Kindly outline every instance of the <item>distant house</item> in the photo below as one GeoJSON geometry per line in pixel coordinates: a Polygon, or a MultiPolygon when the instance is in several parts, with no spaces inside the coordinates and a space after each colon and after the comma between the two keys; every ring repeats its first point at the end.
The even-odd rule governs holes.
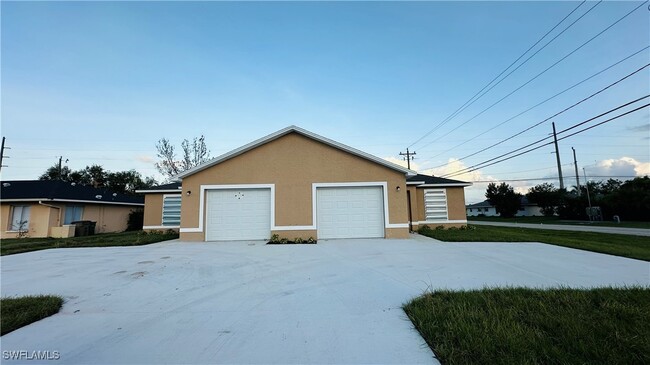
{"type": "MultiPolygon", "coordinates": [[[[468,205],[466,207],[466,214],[468,217],[475,216],[499,216],[494,206],[490,204],[487,200],[479,203],[468,205]]],[[[519,210],[514,216],[542,216],[541,208],[534,203],[528,201],[528,200],[524,195],[521,199],[521,205],[519,210]]]]}
{"type": "Polygon", "coordinates": [[[75,229],[71,222],[86,220],[95,222],[95,233],[124,231],[127,227],[127,219],[130,211],[144,207],[144,198],[117,193],[108,190],[96,188],[63,181],[54,181],[29,180],[25,181],[1,181],[0,194],[0,238],[15,238],[22,232],[31,237],[73,237],[75,229]]]}

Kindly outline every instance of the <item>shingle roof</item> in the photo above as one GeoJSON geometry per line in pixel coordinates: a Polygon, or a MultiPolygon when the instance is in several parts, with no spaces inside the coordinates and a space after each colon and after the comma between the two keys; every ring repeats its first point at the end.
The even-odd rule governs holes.
{"type": "Polygon", "coordinates": [[[137,193],[145,193],[143,194],[150,193],[162,192],[171,191],[177,191],[180,193],[181,186],[181,182],[175,182],[171,183],[162,185],[154,186],[153,187],[144,189],[136,190],[137,193]]]}
{"type": "Polygon", "coordinates": [[[422,184],[429,185],[436,185],[445,186],[443,185],[452,186],[470,186],[473,184],[457,180],[450,179],[420,174],[413,176],[407,177],[407,183],[413,183],[418,182],[422,184]]]}
{"type": "Polygon", "coordinates": [[[18,180],[16,181],[2,181],[0,185],[0,201],[25,200],[50,200],[79,201],[90,202],[100,204],[112,204],[143,205],[145,199],[140,196],[135,196],[118,193],[102,188],[96,188],[73,183],[55,180],[18,180]]]}

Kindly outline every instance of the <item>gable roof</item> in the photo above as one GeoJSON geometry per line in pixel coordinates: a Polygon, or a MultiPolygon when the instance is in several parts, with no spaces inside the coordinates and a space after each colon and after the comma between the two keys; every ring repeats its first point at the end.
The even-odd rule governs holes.
{"type": "Polygon", "coordinates": [[[383,159],[319,135],[296,126],[292,125],[247,144],[210,160],[184,172],[174,177],[176,179],[181,179],[216,165],[220,163],[245,153],[255,148],[273,141],[291,133],[297,133],[306,137],[351,154],[403,173],[409,176],[416,175],[416,172],[383,159]]]}
{"type": "Polygon", "coordinates": [[[57,180],[18,180],[14,181],[3,181],[0,185],[0,201],[4,202],[21,201],[37,201],[41,200],[48,201],[75,202],[83,203],[102,204],[131,205],[141,206],[145,203],[143,197],[116,193],[108,189],[98,188],[57,180]]]}
{"type": "Polygon", "coordinates": [[[415,185],[421,187],[452,187],[456,186],[460,187],[464,187],[473,185],[472,183],[432,176],[420,174],[416,174],[418,175],[407,177],[407,185],[415,185]]]}
{"type": "MultiPolygon", "coordinates": [[[[469,208],[484,208],[495,207],[491,204],[490,204],[488,200],[485,200],[485,201],[478,203],[467,205],[466,204],[466,209],[469,208]]],[[[527,197],[525,196],[521,196],[520,201],[520,205],[523,206],[537,206],[537,204],[529,201],[527,197]]]]}
{"type": "Polygon", "coordinates": [[[139,193],[145,193],[143,194],[152,193],[181,193],[181,183],[179,182],[175,182],[167,184],[161,185],[160,185],[149,188],[137,190],[134,192],[139,193]]]}

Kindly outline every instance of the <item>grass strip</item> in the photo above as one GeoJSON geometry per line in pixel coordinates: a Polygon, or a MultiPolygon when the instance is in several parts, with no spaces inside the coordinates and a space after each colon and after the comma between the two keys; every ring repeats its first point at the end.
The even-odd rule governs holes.
{"type": "Polygon", "coordinates": [[[0,320],[1,336],[32,323],[57,313],[63,305],[63,300],[61,297],[48,295],[41,295],[37,296],[28,296],[16,298],[6,298],[0,299],[0,320]]]}
{"type": "Polygon", "coordinates": [[[602,288],[590,290],[564,289],[541,290],[518,288],[506,288],[456,292],[444,290],[431,293],[415,299],[403,307],[405,312],[442,364],[650,364],[650,288],[602,288]]]}
{"type": "Polygon", "coordinates": [[[454,229],[431,229],[423,228],[419,230],[420,234],[439,240],[449,242],[539,242],[589,251],[608,254],[642,260],[650,261],[650,237],[590,232],[564,231],[507,227],[469,225],[466,230],[454,229]]]}
{"type": "Polygon", "coordinates": [[[179,238],[178,233],[171,231],[162,232],[158,231],[147,232],[143,231],[129,231],[131,232],[114,233],[110,233],[87,236],[66,238],[31,238],[9,239],[3,239],[0,244],[0,255],[8,255],[53,248],[94,247],[123,246],[133,246],[144,245],[179,238]]]}

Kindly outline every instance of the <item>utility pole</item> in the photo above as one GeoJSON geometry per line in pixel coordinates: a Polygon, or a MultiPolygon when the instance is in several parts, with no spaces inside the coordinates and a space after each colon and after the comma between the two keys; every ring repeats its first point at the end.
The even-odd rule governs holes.
{"type": "Polygon", "coordinates": [[[576,179],[577,189],[577,194],[579,198],[581,195],[580,183],[579,176],[578,167],[576,157],[576,152],[574,148],[572,146],[573,153],[574,163],[576,179]]]}
{"type": "Polygon", "coordinates": [[[564,189],[564,184],[562,172],[561,165],[559,150],[557,141],[556,130],[554,122],[552,122],[553,132],[554,141],[558,170],[560,189],[564,189]]]}
{"type": "Polygon", "coordinates": [[[590,195],[588,186],[588,182],[585,168],[583,166],[583,171],[585,179],[585,184],[588,201],[589,209],[588,217],[591,223],[592,219],[592,208],[590,199],[590,195]]]}
{"type": "Polygon", "coordinates": [[[3,162],[4,158],[9,158],[9,156],[5,156],[4,153],[5,149],[10,149],[10,147],[5,147],[5,142],[6,138],[2,136],[2,140],[0,150],[0,172],[3,166],[4,167],[8,167],[5,165],[3,165],[3,162]]]}
{"type": "Polygon", "coordinates": [[[62,177],[62,156],[59,156],[58,171],[59,175],[59,180],[63,180],[62,177]]]}
{"type": "Polygon", "coordinates": [[[401,156],[405,156],[404,158],[407,162],[407,166],[409,170],[410,168],[410,161],[415,158],[411,156],[417,155],[416,154],[416,152],[409,152],[409,150],[407,147],[406,153],[404,153],[400,152],[399,155],[401,156]]]}

